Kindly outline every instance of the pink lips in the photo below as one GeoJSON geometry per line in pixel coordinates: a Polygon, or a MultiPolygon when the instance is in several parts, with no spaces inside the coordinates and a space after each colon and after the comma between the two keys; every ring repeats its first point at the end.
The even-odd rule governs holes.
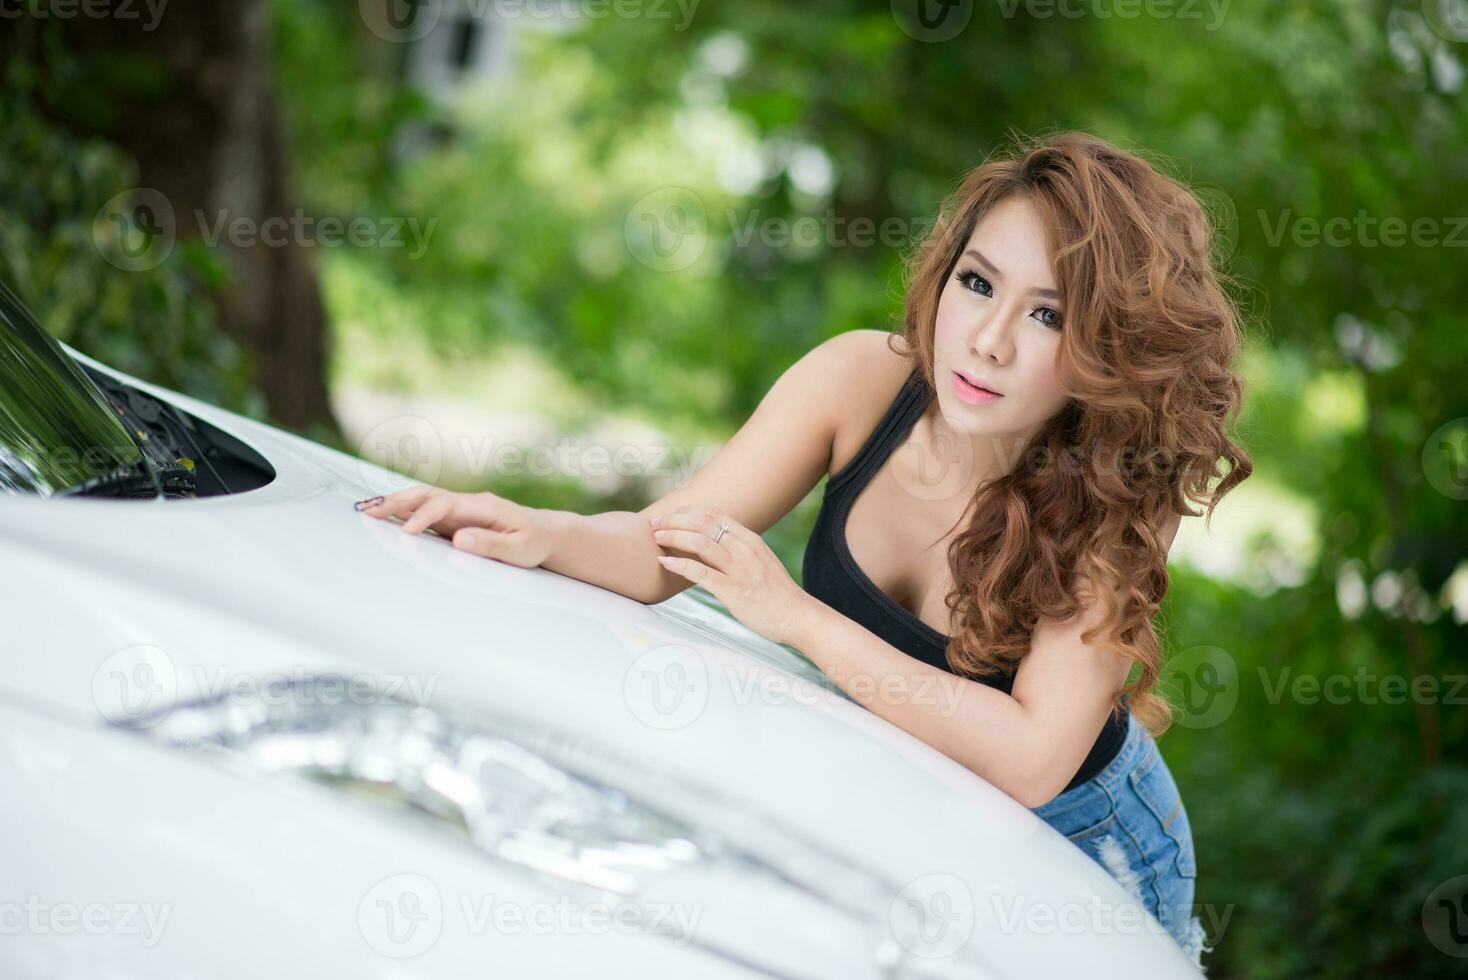
{"type": "Polygon", "coordinates": [[[999,400],[1003,395],[971,382],[960,372],[953,372],[953,386],[955,393],[960,400],[970,404],[987,404],[999,400]]]}

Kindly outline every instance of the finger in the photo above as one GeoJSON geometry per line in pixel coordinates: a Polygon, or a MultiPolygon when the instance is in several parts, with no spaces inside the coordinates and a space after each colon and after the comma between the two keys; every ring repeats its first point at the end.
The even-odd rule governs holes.
{"type": "Polygon", "coordinates": [[[432,494],[434,488],[427,486],[417,486],[389,495],[369,499],[377,502],[370,504],[366,501],[360,502],[366,505],[360,508],[362,512],[377,517],[405,516],[413,511],[416,506],[432,494]]]}
{"type": "Polygon", "coordinates": [[[714,571],[706,565],[691,559],[669,556],[659,556],[658,561],[667,569],[685,578],[708,587],[714,571]]]}
{"type": "Polygon", "coordinates": [[[721,544],[726,543],[737,536],[737,532],[743,530],[742,526],[734,519],[721,511],[713,510],[704,510],[698,515],[706,534],[711,538],[718,537],[721,544]],[[720,533],[720,528],[727,524],[727,529],[720,533]]]}
{"type": "Polygon", "coordinates": [[[750,540],[751,535],[763,545],[763,540],[733,519],[721,512],[699,507],[683,507],[670,512],[664,518],[653,520],[653,535],[656,543],[697,554],[723,574],[731,561],[740,560],[758,552],[750,540]],[[696,538],[658,537],[659,530],[684,535],[692,533],[696,538]],[[707,539],[708,546],[699,546],[694,543],[699,538],[707,539]],[[720,526],[725,523],[729,526],[720,535],[720,526]]]}
{"type": "Polygon", "coordinates": [[[438,529],[452,510],[452,500],[447,498],[434,497],[418,506],[403,523],[402,530],[407,533],[418,534],[430,528],[438,529]]]}
{"type": "Polygon", "coordinates": [[[486,491],[473,495],[472,506],[468,508],[468,513],[472,514],[472,522],[478,524],[482,522],[492,525],[503,525],[508,522],[518,507],[514,502],[491,492],[486,491]]]}
{"type": "Polygon", "coordinates": [[[722,543],[714,543],[710,537],[700,532],[674,529],[660,529],[652,535],[659,545],[698,555],[707,563],[721,568],[731,556],[722,543]]]}
{"type": "Polygon", "coordinates": [[[490,559],[509,561],[510,547],[509,536],[498,531],[477,527],[460,529],[452,536],[452,544],[455,549],[490,559]]]}
{"type": "Polygon", "coordinates": [[[681,515],[686,515],[690,509],[686,506],[676,507],[668,511],[653,515],[649,522],[653,527],[668,526],[681,515]]]}
{"type": "Polygon", "coordinates": [[[751,539],[763,540],[730,516],[716,513],[712,517],[713,527],[708,533],[711,540],[717,539],[717,543],[734,555],[746,555],[752,552],[751,539]],[[719,529],[721,524],[727,524],[727,529],[720,536],[719,529]]]}
{"type": "Polygon", "coordinates": [[[446,497],[434,497],[417,508],[412,515],[403,525],[402,530],[407,533],[417,534],[436,523],[448,514],[452,507],[452,500],[446,497]]]}
{"type": "Polygon", "coordinates": [[[659,523],[659,529],[668,528],[674,529],[685,528],[706,536],[711,542],[723,548],[731,555],[745,555],[750,553],[751,547],[747,537],[752,533],[740,523],[722,512],[705,508],[691,509],[672,523],[659,523]],[[720,527],[727,523],[727,529],[720,535],[720,527]]]}

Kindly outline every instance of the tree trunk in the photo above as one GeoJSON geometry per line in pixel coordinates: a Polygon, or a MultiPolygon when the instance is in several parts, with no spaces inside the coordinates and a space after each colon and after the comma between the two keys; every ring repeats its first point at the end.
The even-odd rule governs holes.
{"type": "Polygon", "coordinates": [[[150,30],[141,22],[79,17],[63,22],[67,46],[84,54],[91,77],[73,82],[41,108],[68,128],[112,141],[139,161],[141,185],[161,192],[172,203],[179,243],[224,229],[216,247],[232,278],[216,295],[221,327],[254,354],[271,421],[324,439],[340,435],[329,403],[325,375],[328,357],[326,320],[311,244],[298,241],[294,230],[266,245],[259,231],[268,218],[284,220],[286,229],[300,228],[291,191],[289,146],[272,83],[270,6],[268,0],[231,0],[227,3],[174,0],[150,30]],[[162,85],[117,84],[116,65],[141,57],[142,63],[162,67],[162,85]],[[232,244],[227,228],[242,218],[254,232],[254,244],[232,244]]]}

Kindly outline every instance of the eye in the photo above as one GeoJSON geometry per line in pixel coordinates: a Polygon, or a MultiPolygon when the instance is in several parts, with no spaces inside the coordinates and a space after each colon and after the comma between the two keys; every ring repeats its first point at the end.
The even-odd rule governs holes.
{"type": "Polygon", "coordinates": [[[1035,311],[1035,314],[1042,324],[1052,329],[1059,330],[1063,321],[1059,313],[1051,307],[1041,307],[1035,311]]]}
{"type": "MultiPolygon", "coordinates": [[[[988,297],[992,295],[993,289],[992,284],[981,275],[971,269],[965,269],[958,272],[954,277],[965,289],[977,295],[988,297]]],[[[1061,328],[1062,318],[1059,312],[1049,307],[1040,307],[1032,314],[1046,327],[1057,331],[1061,328]]]]}
{"type": "Polygon", "coordinates": [[[968,290],[982,296],[988,296],[992,294],[992,285],[983,277],[974,271],[966,269],[959,272],[955,275],[955,280],[961,283],[968,290]]]}

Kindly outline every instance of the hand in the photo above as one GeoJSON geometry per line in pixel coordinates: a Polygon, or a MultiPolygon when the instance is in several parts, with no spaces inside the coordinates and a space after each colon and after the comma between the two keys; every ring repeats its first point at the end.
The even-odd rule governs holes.
{"type": "Polygon", "coordinates": [[[709,509],[681,507],[651,520],[655,543],[698,557],[660,556],[659,561],[670,570],[708,589],[744,626],[777,643],[790,643],[813,598],[797,585],[761,536],[726,515],[709,509]],[[722,521],[729,526],[716,544],[714,540],[722,521]]]}
{"type": "Polygon", "coordinates": [[[404,518],[402,531],[415,535],[429,528],[450,539],[454,548],[522,567],[537,567],[549,557],[551,548],[549,531],[540,519],[541,512],[489,492],[461,493],[428,486],[417,486],[386,496],[358,502],[358,509],[371,516],[385,519],[394,516],[404,518]]]}

